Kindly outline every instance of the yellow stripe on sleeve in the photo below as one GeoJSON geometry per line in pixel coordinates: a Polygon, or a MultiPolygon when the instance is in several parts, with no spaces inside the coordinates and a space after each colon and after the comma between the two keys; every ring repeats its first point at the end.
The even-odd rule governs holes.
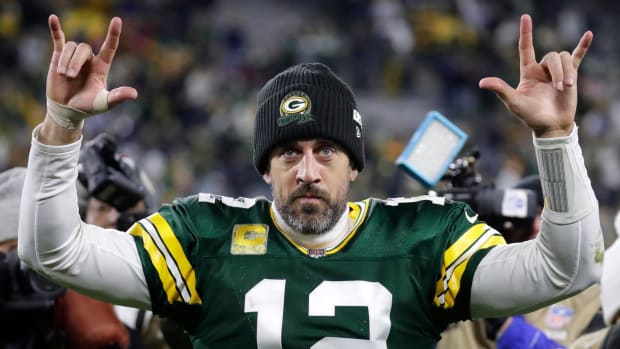
{"type": "Polygon", "coordinates": [[[479,223],[472,227],[466,232],[455,242],[448,248],[444,254],[444,266],[449,267],[453,263],[471,247],[486,231],[488,227],[485,223],[479,223]]]}
{"type": "Polygon", "coordinates": [[[437,281],[434,301],[435,305],[446,309],[454,306],[456,298],[460,290],[462,276],[471,257],[475,252],[489,247],[506,244],[503,236],[495,230],[489,227],[485,224],[481,223],[471,228],[452,245],[448,248],[444,254],[444,261],[441,272],[441,278],[437,281]]]}
{"type": "Polygon", "coordinates": [[[131,235],[138,237],[142,239],[144,249],[146,250],[159,276],[168,300],[171,305],[174,302],[181,301],[181,297],[176,287],[176,283],[167,266],[165,258],[158,249],[150,235],[143,228],[139,223],[135,223],[128,231],[131,235]]]}
{"type": "Polygon", "coordinates": [[[460,289],[460,285],[461,277],[467,266],[469,258],[462,263],[455,267],[452,275],[449,279],[447,283],[448,284],[448,288],[443,296],[445,297],[444,302],[445,303],[444,308],[450,308],[454,306],[456,297],[460,289]]]}
{"type": "Polygon", "coordinates": [[[179,241],[168,223],[161,214],[156,213],[147,218],[155,227],[168,251],[169,251],[177,265],[184,283],[190,295],[189,304],[201,304],[201,300],[197,292],[195,270],[187,258],[179,241]]]}
{"type": "Polygon", "coordinates": [[[503,245],[507,244],[503,236],[501,235],[494,235],[488,239],[485,243],[478,248],[479,249],[483,249],[494,246],[503,245]]]}

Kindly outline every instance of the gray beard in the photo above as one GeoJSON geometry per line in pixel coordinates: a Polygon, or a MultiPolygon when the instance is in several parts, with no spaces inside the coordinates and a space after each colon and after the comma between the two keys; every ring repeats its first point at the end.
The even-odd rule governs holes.
{"type": "MultiPolygon", "coordinates": [[[[292,205],[281,205],[276,202],[277,208],[285,222],[296,232],[306,235],[319,235],[331,230],[338,221],[343,212],[346,207],[346,205],[333,204],[328,206],[324,214],[308,218],[301,214],[297,215],[292,211],[292,205]]],[[[301,208],[301,213],[307,215],[312,214],[316,214],[317,210],[316,206],[312,205],[303,205],[301,208]]]]}

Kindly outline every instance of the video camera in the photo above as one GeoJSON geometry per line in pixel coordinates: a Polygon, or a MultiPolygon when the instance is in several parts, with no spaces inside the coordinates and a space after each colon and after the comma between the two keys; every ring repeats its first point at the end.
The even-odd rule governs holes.
{"type": "Polygon", "coordinates": [[[538,212],[538,195],[534,190],[520,188],[496,189],[493,183],[484,183],[481,176],[476,167],[476,163],[480,157],[480,151],[474,150],[453,161],[466,142],[468,136],[438,111],[430,111],[420,126],[412,136],[408,144],[396,161],[397,165],[429,189],[429,194],[467,203],[479,214],[480,219],[497,229],[507,231],[516,226],[530,226],[538,212]],[[441,189],[435,189],[440,181],[445,184],[441,189]]]}
{"type": "Polygon", "coordinates": [[[480,157],[480,151],[474,150],[448,165],[448,169],[441,179],[447,184],[442,188],[431,192],[431,194],[445,197],[452,200],[465,202],[470,205],[473,210],[478,213],[481,220],[498,229],[508,230],[516,226],[530,226],[538,212],[538,194],[533,190],[521,188],[496,189],[493,183],[483,183],[482,177],[476,168],[477,161],[480,157]]]}
{"type": "Polygon", "coordinates": [[[132,159],[120,153],[114,140],[107,133],[101,133],[88,142],[82,150],[80,154],[78,169],[78,180],[89,196],[94,197],[116,208],[120,214],[117,224],[118,230],[126,230],[131,224],[147,215],[150,198],[150,193],[145,182],[143,174],[138,170],[132,159]],[[147,210],[143,211],[130,211],[136,204],[144,199],[147,210]]]}

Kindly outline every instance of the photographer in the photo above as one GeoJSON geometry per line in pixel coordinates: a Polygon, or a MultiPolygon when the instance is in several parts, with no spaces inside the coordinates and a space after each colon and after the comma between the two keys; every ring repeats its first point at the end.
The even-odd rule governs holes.
{"type": "MultiPolygon", "coordinates": [[[[447,171],[443,176],[444,187],[432,194],[466,202],[480,215],[481,220],[502,232],[504,239],[509,243],[528,240],[534,238],[540,226],[540,215],[543,206],[541,185],[538,176],[525,177],[512,188],[502,189],[495,188],[494,183],[484,183],[482,177],[476,167],[480,154],[475,150],[451,163],[447,171]]],[[[521,340],[527,340],[527,347],[542,349],[549,348],[561,348],[559,345],[531,325],[520,316],[504,318],[482,319],[454,324],[444,331],[437,347],[438,349],[465,348],[493,349],[498,348],[520,348],[521,340]],[[508,335],[495,342],[501,337],[497,333],[506,333],[520,332],[519,338],[511,338],[507,341],[508,335]]]]}
{"type": "MultiPolygon", "coordinates": [[[[535,311],[519,316],[506,319],[486,319],[487,335],[497,340],[497,348],[502,349],[521,348],[520,343],[530,343],[533,338],[539,338],[540,345],[535,348],[570,348],[579,336],[595,331],[604,326],[600,311],[600,303],[599,299],[600,289],[599,285],[593,285],[579,294],[535,311]],[[501,327],[498,323],[504,321],[501,327]]],[[[528,189],[536,193],[536,201],[537,213],[531,223],[522,222],[511,227],[503,227],[504,234],[508,243],[515,243],[535,239],[540,228],[540,214],[544,204],[538,175],[533,175],[521,179],[514,188],[528,189]]]]}
{"type": "Polygon", "coordinates": [[[16,167],[0,173],[0,220],[4,223],[0,229],[0,324],[0,349],[23,349],[46,348],[58,349],[85,348],[107,349],[118,348],[127,348],[128,338],[127,333],[109,305],[94,300],[85,302],[81,295],[67,291],[63,288],[44,279],[23,264],[19,259],[16,252],[20,199],[26,172],[25,168],[16,167]],[[78,316],[81,311],[88,316],[78,316]]]}
{"type": "Polygon", "coordinates": [[[154,205],[155,195],[154,187],[144,172],[138,169],[133,159],[119,152],[116,142],[107,133],[101,133],[88,142],[81,151],[78,167],[78,195],[80,214],[86,222],[106,228],[116,228],[123,231],[128,229],[134,222],[147,216],[154,205]]]}
{"type": "MultiPolygon", "coordinates": [[[[594,285],[577,295],[530,313],[506,318],[483,319],[454,325],[443,333],[437,349],[458,347],[467,348],[489,348],[508,349],[525,347],[543,349],[547,348],[554,349],[569,347],[579,336],[599,329],[602,325],[602,319],[598,313],[600,305],[598,298],[600,287],[594,285]]],[[[447,196],[460,195],[462,200],[465,192],[469,193],[468,200],[471,206],[478,207],[481,219],[500,230],[508,243],[516,243],[535,239],[540,228],[540,216],[544,204],[539,175],[532,175],[522,178],[513,188],[502,190],[483,187],[473,182],[472,178],[480,178],[475,176],[474,160],[469,163],[470,169],[446,175],[456,186],[443,192],[447,196]],[[467,183],[465,187],[457,186],[467,183]],[[519,210],[523,214],[516,214],[519,210]]]]}
{"type": "MultiPolygon", "coordinates": [[[[155,205],[155,191],[150,181],[144,172],[139,169],[131,158],[119,152],[117,144],[109,134],[101,133],[88,142],[81,151],[78,169],[78,179],[77,186],[80,214],[85,222],[105,228],[112,228],[125,231],[135,222],[147,216],[155,205]]],[[[125,324],[130,334],[131,342],[130,348],[165,349],[169,348],[160,329],[160,319],[149,311],[121,306],[113,306],[118,318],[125,324]]],[[[172,324],[166,323],[168,329],[172,324]]]]}

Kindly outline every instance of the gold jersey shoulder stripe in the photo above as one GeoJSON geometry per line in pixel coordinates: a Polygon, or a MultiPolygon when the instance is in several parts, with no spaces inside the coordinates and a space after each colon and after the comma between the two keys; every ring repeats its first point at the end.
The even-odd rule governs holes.
{"type": "Polygon", "coordinates": [[[507,244],[501,234],[494,229],[483,223],[480,223],[473,226],[467,231],[444,252],[444,257],[441,272],[441,278],[437,281],[434,302],[435,305],[446,309],[454,306],[457,295],[460,290],[462,277],[470,258],[476,251],[498,245],[507,244]]]}
{"type": "Polygon", "coordinates": [[[202,302],[196,288],[196,281],[195,270],[187,258],[179,241],[168,223],[161,214],[155,213],[136,224],[129,230],[130,234],[137,236],[142,237],[144,246],[153,264],[157,271],[167,296],[169,303],[179,302],[183,302],[191,304],[201,304],[202,302]]]}

